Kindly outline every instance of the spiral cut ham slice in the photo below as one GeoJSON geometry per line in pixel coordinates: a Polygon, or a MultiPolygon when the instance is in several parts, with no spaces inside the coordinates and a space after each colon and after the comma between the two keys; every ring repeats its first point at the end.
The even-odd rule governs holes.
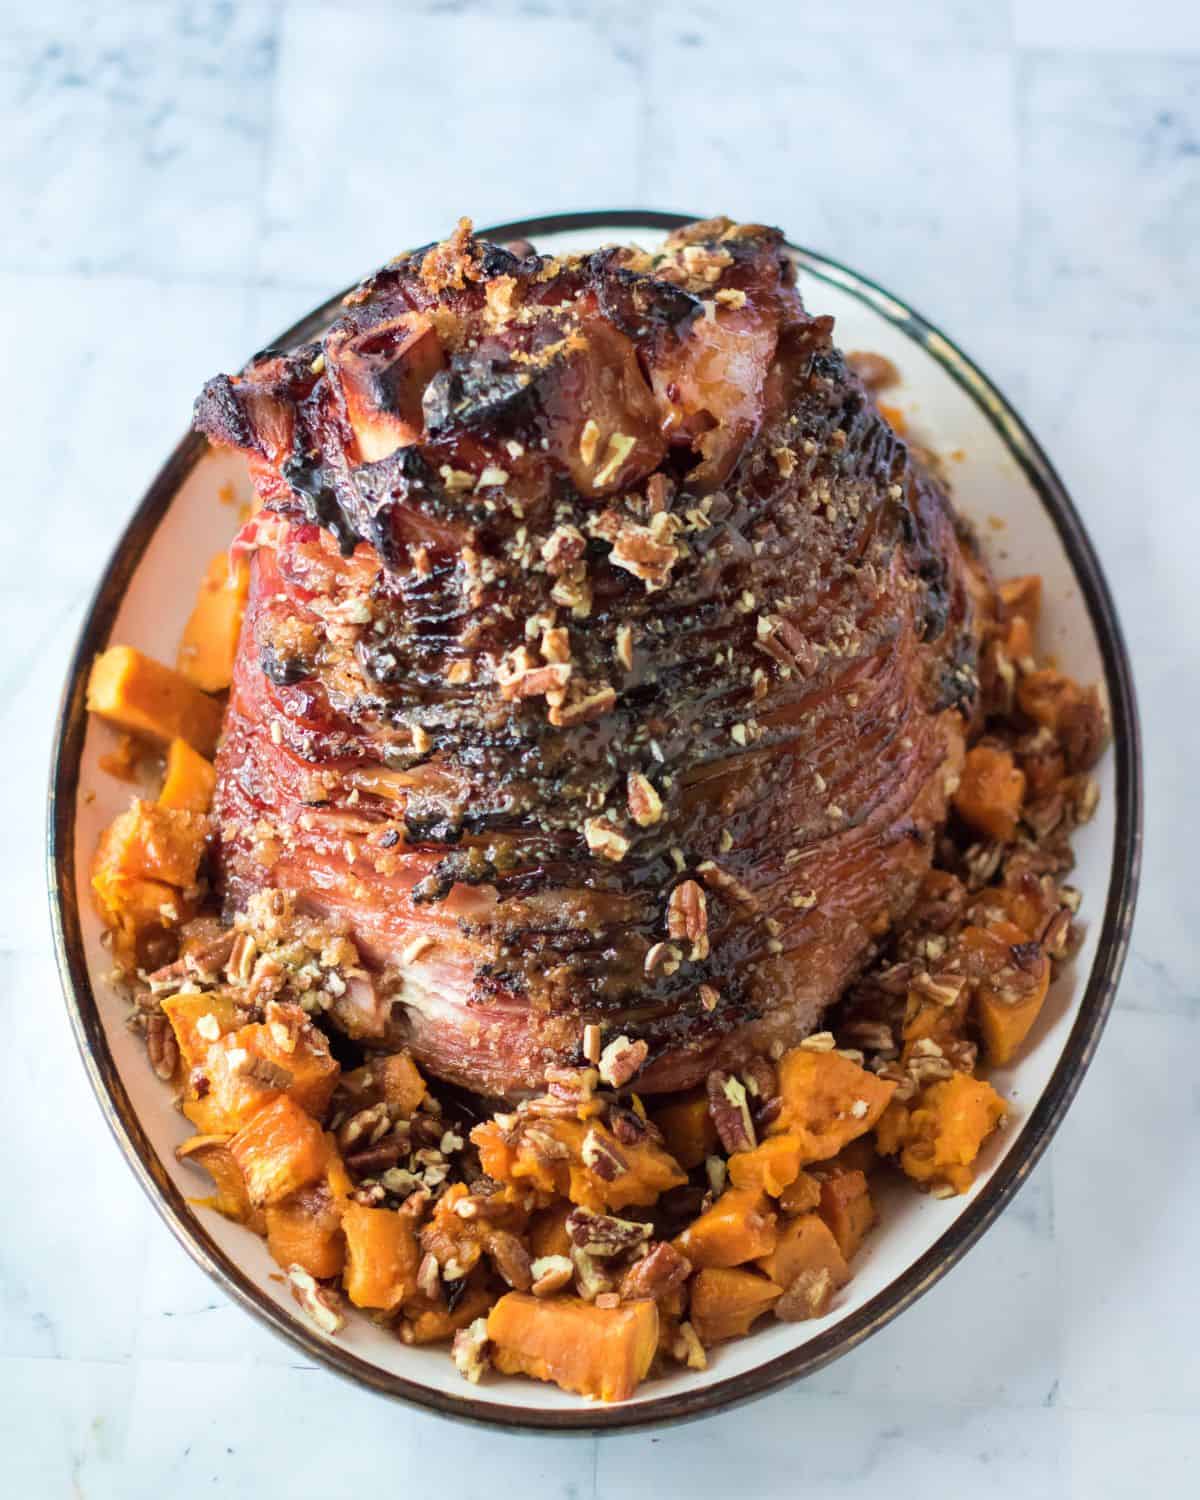
{"type": "Polygon", "coordinates": [[[368,1045],[407,1044],[430,1072],[486,1093],[513,1095],[620,1036],[647,1043],[637,1090],[686,1087],[715,1066],[802,1039],[911,904],[946,812],[976,694],[976,654],[989,591],[939,486],[888,426],[832,341],[832,320],[805,312],[778,232],[716,219],[675,232],[655,256],[628,247],[563,258],[515,255],[473,237],[465,221],[447,242],[400,258],[361,285],[319,344],[261,356],[240,375],[212,380],[197,402],[196,426],[213,441],[245,450],[262,504],[237,544],[252,557],[251,589],[218,763],[219,865],[227,916],[266,887],[350,931],[372,974],[337,1019],[368,1045]]]}

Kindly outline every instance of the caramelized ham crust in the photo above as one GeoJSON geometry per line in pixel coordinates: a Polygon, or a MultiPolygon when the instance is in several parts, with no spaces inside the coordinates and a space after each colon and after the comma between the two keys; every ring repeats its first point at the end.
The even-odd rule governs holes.
{"type": "Polygon", "coordinates": [[[342,1025],[369,1044],[407,1043],[430,1072],[496,1095],[540,1086],[547,1065],[580,1063],[599,1037],[645,1041],[649,1056],[632,1086],[646,1092],[689,1086],[715,1066],[804,1037],[912,902],[955,781],[976,693],[976,652],[988,591],[940,488],[888,426],[832,341],[832,320],[805,312],[777,231],[714,220],[676,231],[658,255],[618,248],[566,259],[513,255],[460,229],[447,243],[399,258],[360,287],[320,344],[259,357],[241,376],[210,381],[196,407],[199,430],[246,452],[262,504],[236,545],[252,557],[252,585],[218,765],[219,860],[227,915],[265,887],[292,890],[303,908],[345,924],[372,971],[337,1008],[342,1025]]]}

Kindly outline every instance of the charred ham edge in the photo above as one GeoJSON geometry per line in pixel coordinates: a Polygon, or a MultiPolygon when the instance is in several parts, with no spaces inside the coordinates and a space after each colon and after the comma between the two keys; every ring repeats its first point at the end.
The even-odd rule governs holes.
{"type": "Polygon", "coordinates": [[[716,1067],[802,1039],[911,905],[945,811],[977,694],[977,656],[988,587],[942,492],[885,422],[832,341],[832,320],[805,312],[778,231],[715,219],[674,232],[657,254],[620,246],[576,257],[519,256],[475,238],[465,220],[446,242],[400,257],[353,292],[321,343],[260,356],[239,376],[211,380],[197,403],[196,426],[214,442],[243,449],[263,504],[240,543],[252,556],[251,588],[218,767],[219,873],[228,917],[264,886],[292,890],[305,910],[346,925],[377,980],[369,1023],[387,1045],[407,1044],[430,1072],[492,1095],[538,1087],[547,1067],[582,1063],[586,1036],[646,1043],[634,1087],[643,1092],[688,1086],[716,1067]]]}

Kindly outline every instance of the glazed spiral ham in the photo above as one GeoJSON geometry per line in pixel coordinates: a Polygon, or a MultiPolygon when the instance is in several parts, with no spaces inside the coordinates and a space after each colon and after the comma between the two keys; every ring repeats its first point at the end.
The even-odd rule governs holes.
{"type": "Polygon", "coordinates": [[[712,1068],[801,1040],[910,907],[946,813],[977,691],[976,655],[989,593],[942,491],[886,423],[832,341],[832,320],[805,312],[778,232],[714,219],[674,233],[659,254],[619,248],[564,259],[515,254],[458,230],[446,243],[398,259],[357,289],[322,340],[209,382],[197,405],[197,426],[213,441],[245,450],[262,504],[236,544],[252,556],[251,589],[218,762],[218,864],[227,916],[270,887],[351,934],[370,971],[336,1006],[338,1023],[369,1046],[407,1045],[431,1073],[493,1095],[539,1087],[548,1066],[577,1064],[618,1040],[640,1093],[690,1086],[712,1068]]]}

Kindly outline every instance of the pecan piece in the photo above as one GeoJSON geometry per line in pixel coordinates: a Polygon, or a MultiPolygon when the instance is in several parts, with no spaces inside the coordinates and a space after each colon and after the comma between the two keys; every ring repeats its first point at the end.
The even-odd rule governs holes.
{"type": "Polygon", "coordinates": [[[802,1270],[775,1305],[774,1310],[778,1318],[784,1321],[802,1321],[821,1316],[828,1309],[835,1289],[831,1272],[826,1268],[802,1270]]]}
{"type": "Polygon", "coordinates": [[[707,896],[697,881],[689,879],[676,886],[669,897],[667,913],[668,936],[676,940],[686,939],[691,945],[692,961],[700,961],[708,956],[709,949],[707,909],[707,896]]]}
{"type": "Polygon", "coordinates": [[[618,1089],[630,1081],[645,1063],[649,1051],[648,1044],[643,1040],[633,1041],[623,1035],[616,1038],[603,1049],[599,1061],[599,1072],[601,1080],[618,1089]]]}
{"type": "Polygon", "coordinates": [[[584,1165],[604,1181],[611,1182],[628,1172],[628,1163],[616,1148],[607,1141],[594,1128],[588,1130],[584,1137],[581,1152],[584,1165]]]}
{"type": "Polygon", "coordinates": [[[529,1291],[534,1281],[531,1272],[531,1257],[521,1240],[513,1233],[503,1230],[492,1230],[485,1242],[485,1250],[495,1269],[508,1285],[517,1291],[529,1291]]]}
{"type": "Polygon", "coordinates": [[[659,1300],[683,1284],[692,1270],[691,1263],[670,1243],[663,1241],[656,1244],[643,1259],[639,1260],[626,1271],[620,1283],[620,1296],[626,1300],[645,1298],[659,1300]]]}
{"type": "Polygon", "coordinates": [[[757,1143],[748,1105],[746,1090],[742,1083],[727,1072],[719,1069],[711,1071],[706,1082],[709,1105],[709,1112],[722,1144],[727,1154],[754,1149],[757,1143]]]}
{"type": "Polygon", "coordinates": [[[341,1310],[341,1301],[336,1291],[322,1286],[305,1270],[296,1263],[287,1268],[288,1283],[293,1297],[317,1328],[331,1337],[344,1328],[345,1320],[341,1310]]]}
{"type": "Polygon", "coordinates": [[[174,1076],[179,1060],[179,1050],[174,1034],[167,1017],[161,1011],[150,1014],[146,1024],[146,1043],[148,1058],[155,1074],[165,1082],[174,1076]]]}

